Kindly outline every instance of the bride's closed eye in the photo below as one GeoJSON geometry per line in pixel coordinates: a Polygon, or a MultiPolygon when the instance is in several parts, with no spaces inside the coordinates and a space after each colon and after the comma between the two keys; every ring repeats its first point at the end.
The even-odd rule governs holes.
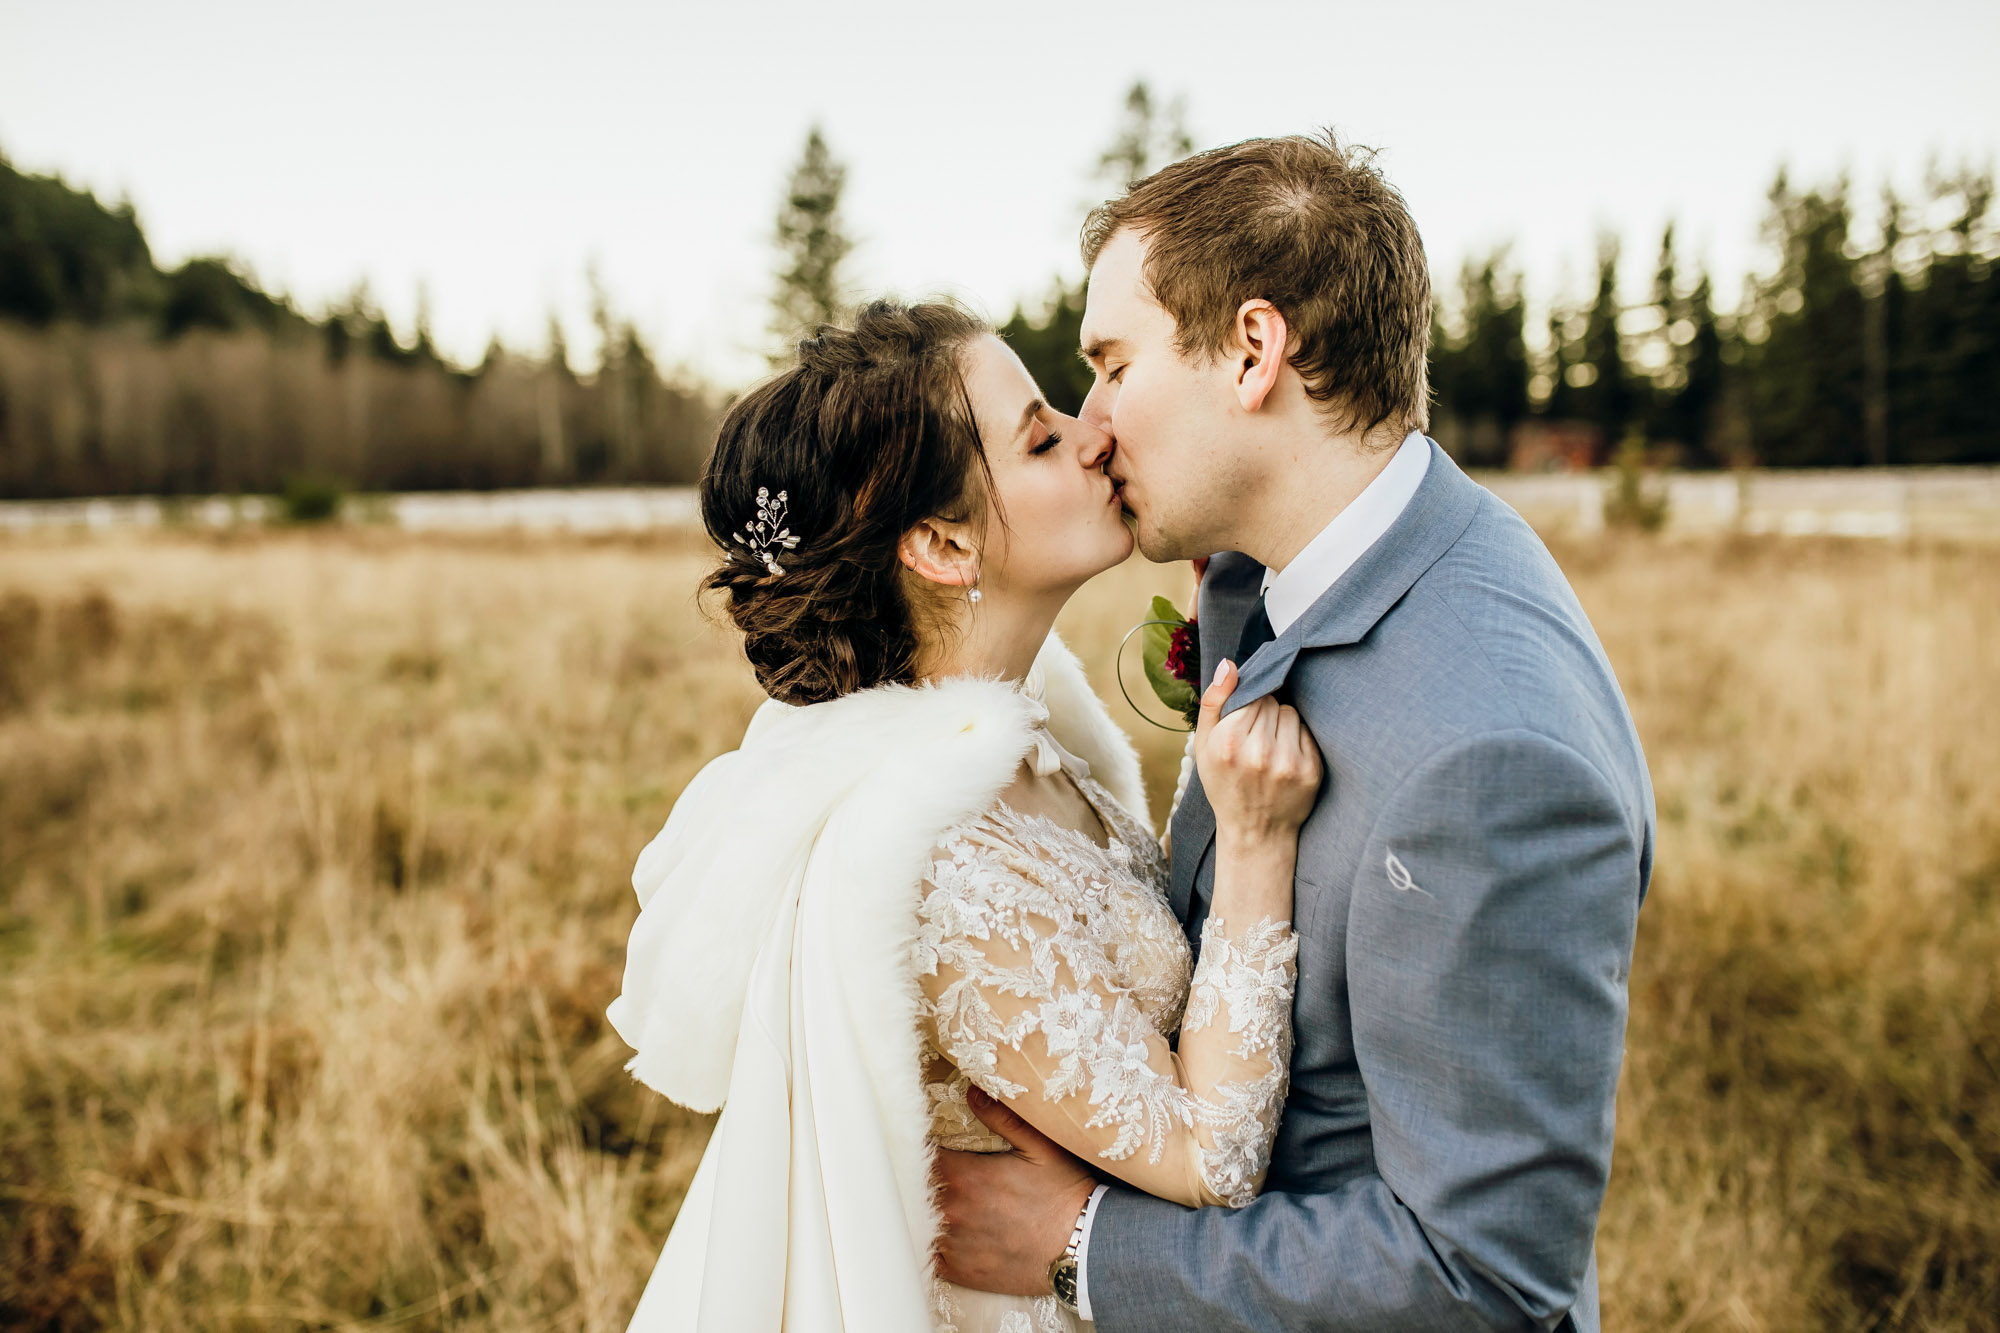
{"type": "Polygon", "coordinates": [[[1031,449],[1031,454],[1040,455],[1045,453],[1062,442],[1062,437],[1059,433],[1051,431],[1045,440],[1031,449]]]}

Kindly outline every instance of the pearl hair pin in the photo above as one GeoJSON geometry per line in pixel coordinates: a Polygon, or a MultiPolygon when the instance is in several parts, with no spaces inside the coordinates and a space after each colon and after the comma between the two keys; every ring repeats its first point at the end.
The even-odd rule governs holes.
{"type": "Polygon", "coordinates": [[[734,534],[735,539],[765,564],[771,574],[782,573],[782,567],[773,554],[779,547],[788,552],[796,547],[800,539],[785,526],[788,503],[788,493],[781,489],[773,499],[767,487],[759,486],[757,493],[758,518],[734,534]]]}

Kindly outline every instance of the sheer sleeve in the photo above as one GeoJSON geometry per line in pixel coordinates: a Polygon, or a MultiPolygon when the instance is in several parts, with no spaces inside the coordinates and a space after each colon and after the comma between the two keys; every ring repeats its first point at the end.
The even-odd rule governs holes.
{"type": "Polygon", "coordinates": [[[1114,962],[1125,945],[1112,909],[1089,881],[1089,866],[1062,863],[1066,852],[1053,841],[1028,847],[1002,829],[974,825],[942,843],[925,878],[917,957],[927,1038],[970,1080],[1074,1153],[1140,1190],[1187,1205],[1247,1204],[1263,1182],[1287,1084],[1297,941],[1289,922],[1206,922],[1176,1047],[1171,1046],[1131,987],[1120,984],[1114,962]]]}

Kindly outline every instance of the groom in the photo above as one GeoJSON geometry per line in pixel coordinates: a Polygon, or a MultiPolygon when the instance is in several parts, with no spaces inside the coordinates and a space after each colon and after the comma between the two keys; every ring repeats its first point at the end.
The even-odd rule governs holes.
{"type": "MultiPolygon", "coordinates": [[[[1097,379],[1083,411],[1116,439],[1108,466],[1152,561],[1214,556],[1198,593],[1203,675],[1230,656],[1242,672],[1227,709],[1284,690],[1321,747],[1327,779],[1300,837],[1294,923],[1301,936],[1290,1090],[1263,1194],[1246,1208],[1190,1210],[1097,1178],[1002,1107],[984,1101],[981,1116],[1016,1145],[1014,1154],[940,1154],[943,1273],[964,1286],[1022,1294],[1055,1290],[1107,1333],[1187,1328],[1319,1330],[1598,1329],[1593,1238],[1610,1166],[1633,934],[1653,855],[1653,797],[1639,742],[1610,664],[1563,576],[1532,531],[1425,437],[1430,294],[1422,242],[1402,200],[1367,160],[1329,137],[1248,141],[1173,164],[1094,212],[1084,238],[1091,279],[1081,341],[1097,379]]],[[[1215,821],[1196,777],[1172,820],[1171,903],[1196,941],[1212,886],[1215,821]]]]}

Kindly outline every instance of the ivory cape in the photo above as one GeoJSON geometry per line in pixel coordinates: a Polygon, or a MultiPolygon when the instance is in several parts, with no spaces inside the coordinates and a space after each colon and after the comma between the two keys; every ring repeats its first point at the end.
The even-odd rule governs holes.
{"type": "MultiPolygon", "coordinates": [[[[767,701],[754,716],[739,748],[708,763],[688,785],[632,874],[642,909],[631,933],[621,995],[608,1008],[609,1022],[636,1052],[626,1067],[645,1084],[689,1109],[722,1112],[631,1326],[646,1333],[767,1333],[830,1330],[930,1333],[930,1260],[940,1225],[930,1182],[929,1106],[920,1075],[919,988],[910,959],[927,856],[947,829],[989,808],[1032,747],[1043,706],[1006,681],[963,678],[922,686],[886,685],[803,708],[767,701]]],[[[1052,633],[1035,661],[1052,733],[1142,823],[1146,811],[1136,755],[1060,639],[1052,633]]]]}

